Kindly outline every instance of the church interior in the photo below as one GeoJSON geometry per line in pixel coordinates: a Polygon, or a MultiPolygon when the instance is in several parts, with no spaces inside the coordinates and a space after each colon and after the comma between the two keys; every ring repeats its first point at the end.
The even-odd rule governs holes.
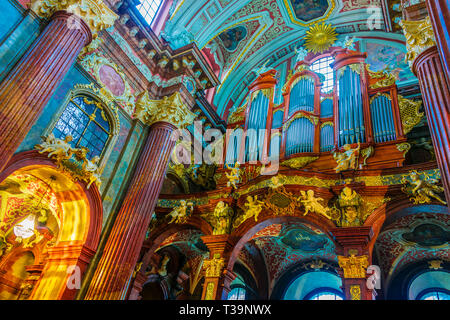
{"type": "Polygon", "coordinates": [[[450,3],[444,0],[1,0],[0,17],[0,300],[450,300],[450,3]]]}

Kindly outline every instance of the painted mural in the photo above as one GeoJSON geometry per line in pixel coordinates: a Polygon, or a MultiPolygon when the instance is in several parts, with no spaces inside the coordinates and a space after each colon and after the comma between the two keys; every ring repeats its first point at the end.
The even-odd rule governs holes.
{"type": "Polygon", "coordinates": [[[418,245],[427,247],[440,246],[450,241],[450,232],[446,231],[439,226],[432,224],[422,224],[418,226],[411,232],[404,233],[402,236],[406,241],[417,243],[418,245]]]}
{"type": "Polygon", "coordinates": [[[306,22],[320,17],[324,15],[328,9],[329,5],[328,0],[290,0],[293,9],[296,17],[301,20],[306,22]]]}
{"type": "Polygon", "coordinates": [[[399,82],[403,82],[415,79],[415,77],[405,60],[405,52],[395,47],[382,44],[374,43],[366,43],[366,50],[368,54],[367,62],[370,66],[370,70],[377,72],[387,68],[389,68],[390,72],[395,75],[399,82]]]}
{"type": "Polygon", "coordinates": [[[247,35],[247,29],[243,26],[238,26],[238,27],[231,29],[225,31],[220,34],[219,37],[222,42],[224,46],[228,51],[232,52],[237,48],[239,44],[247,35]]]}

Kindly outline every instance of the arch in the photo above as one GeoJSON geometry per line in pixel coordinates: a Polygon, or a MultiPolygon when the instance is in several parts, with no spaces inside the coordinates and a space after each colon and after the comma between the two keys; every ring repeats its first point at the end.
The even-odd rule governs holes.
{"type": "Polygon", "coordinates": [[[52,175],[55,179],[50,189],[56,198],[61,212],[61,225],[54,245],[48,248],[48,258],[45,262],[42,272],[31,294],[30,299],[46,300],[51,299],[73,299],[78,289],[76,286],[70,289],[67,284],[71,275],[66,271],[72,269],[81,277],[86,269],[96,250],[98,245],[102,223],[103,207],[99,192],[96,186],[91,186],[88,190],[85,182],[75,182],[66,174],[58,170],[53,162],[44,155],[40,154],[36,151],[28,151],[14,155],[0,176],[0,184],[13,174],[24,174],[33,175],[38,180],[44,181],[52,175]]]}
{"type": "Polygon", "coordinates": [[[336,242],[329,232],[330,229],[335,227],[333,223],[321,216],[309,215],[305,217],[285,216],[270,216],[265,216],[257,222],[252,219],[248,219],[237,228],[230,236],[233,248],[231,252],[227,267],[228,270],[233,270],[235,262],[236,262],[239,254],[243,247],[256,233],[273,224],[279,224],[293,222],[297,222],[304,223],[319,229],[324,232],[326,236],[330,239],[332,243],[336,246],[336,242]]]}

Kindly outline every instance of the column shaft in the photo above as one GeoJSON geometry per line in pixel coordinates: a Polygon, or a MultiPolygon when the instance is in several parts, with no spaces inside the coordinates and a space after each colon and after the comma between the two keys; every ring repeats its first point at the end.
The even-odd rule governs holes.
{"type": "Polygon", "coordinates": [[[69,13],[62,11],[58,11],[52,17],[50,22],[28,51],[0,84],[0,171],[3,169],[26,136],[53,94],[75,61],[82,48],[91,41],[91,32],[87,24],[80,20],[79,28],[70,28],[68,23],[69,13]]]}
{"type": "Polygon", "coordinates": [[[158,122],[152,126],[126,196],[117,217],[101,258],[95,272],[85,299],[90,300],[119,300],[125,298],[128,283],[138,259],[141,248],[163,183],[168,162],[175,143],[171,138],[172,132],[177,128],[169,123],[158,122]]]}

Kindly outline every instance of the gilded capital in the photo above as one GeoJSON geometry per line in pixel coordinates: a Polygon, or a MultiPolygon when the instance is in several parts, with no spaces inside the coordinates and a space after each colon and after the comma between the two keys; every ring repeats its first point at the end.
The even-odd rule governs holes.
{"type": "Polygon", "coordinates": [[[342,256],[338,256],[338,260],[339,266],[343,269],[344,273],[344,278],[366,278],[366,270],[369,265],[368,260],[368,256],[365,255],[361,256],[350,255],[349,257],[342,256]]]}
{"type": "Polygon", "coordinates": [[[114,24],[115,20],[119,18],[108,6],[104,4],[102,0],[32,0],[28,7],[32,10],[39,16],[43,18],[49,18],[54,12],[63,10],[74,14],[81,18],[90,28],[93,34],[95,34],[102,30],[110,27],[114,24]]]}
{"type": "Polygon", "coordinates": [[[414,61],[421,53],[430,48],[436,45],[435,35],[434,35],[430,18],[428,17],[423,20],[416,21],[412,21],[402,20],[400,23],[403,29],[407,42],[407,48],[408,52],[406,56],[406,59],[411,67],[414,61]]]}
{"type": "Polygon", "coordinates": [[[166,122],[172,124],[180,129],[184,128],[193,123],[196,115],[189,110],[182,100],[180,92],[175,92],[172,96],[168,97],[166,96],[160,100],[150,100],[147,90],[146,92],[140,94],[137,98],[136,104],[135,117],[148,125],[151,125],[157,122],[166,122]]]}

